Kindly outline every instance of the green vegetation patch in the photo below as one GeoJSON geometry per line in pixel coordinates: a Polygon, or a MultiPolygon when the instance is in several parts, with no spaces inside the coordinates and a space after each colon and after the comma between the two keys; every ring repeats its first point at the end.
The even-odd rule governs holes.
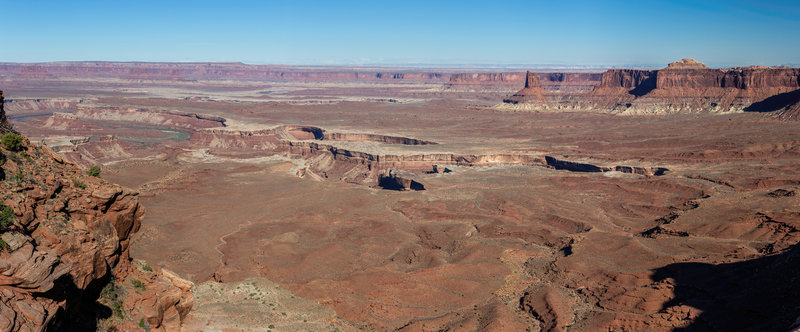
{"type": "Polygon", "coordinates": [[[146,290],[146,285],[141,281],[137,279],[131,279],[131,283],[133,286],[135,288],[143,291],[146,290]]]}
{"type": "Polygon", "coordinates": [[[23,137],[17,134],[9,132],[0,137],[0,141],[5,149],[12,151],[19,151],[22,149],[23,145],[22,146],[23,137]]]}
{"type": "Polygon", "coordinates": [[[87,175],[90,176],[96,177],[100,177],[101,170],[99,166],[95,165],[95,166],[90,167],[86,172],[87,175]]]}
{"type": "Polygon", "coordinates": [[[16,220],[16,216],[12,208],[4,205],[0,203],[0,232],[6,231],[16,220]]]}

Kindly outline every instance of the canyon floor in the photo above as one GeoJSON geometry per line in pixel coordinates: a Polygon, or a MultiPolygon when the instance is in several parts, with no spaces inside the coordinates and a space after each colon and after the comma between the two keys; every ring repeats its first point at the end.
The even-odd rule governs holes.
{"type": "Polygon", "coordinates": [[[6,112],[14,127],[35,142],[46,144],[80,166],[102,165],[102,178],[139,191],[146,211],[141,230],[132,240],[131,255],[153,266],[164,267],[195,283],[195,304],[186,331],[350,330],[463,331],[759,330],[791,326],[799,315],[792,283],[800,223],[800,122],[779,120],[762,113],[706,113],[658,115],[620,115],[590,112],[513,112],[495,106],[520,86],[493,89],[449,87],[441,83],[192,81],[101,79],[29,79],[1,81],[7,99],[6,112]],[[386,190],[377,179],[389,169],[424,186],[424,190],[386,190]]]}

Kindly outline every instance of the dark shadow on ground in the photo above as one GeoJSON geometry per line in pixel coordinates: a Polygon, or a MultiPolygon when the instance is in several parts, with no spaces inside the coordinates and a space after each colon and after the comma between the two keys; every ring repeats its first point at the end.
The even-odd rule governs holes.
{"type": "Polygon", "coordinates": [[[675,331],[788,331],[800,314],[800,245],[796,245],[782,253],[752,260],[718,265],[701,263],[676,263],[655,270],[654,280],[659,281],[670,278],[675,280],[675,298],[664,305],[664,309],[676,305],[684,304],[702,310],[702,314],[689,326],[675,331]]]}
{"type": "Polygon", "coordinates": [[[36,294],[39,296],[49,298],[59,302],[65,302],[65,310],[59,310],[53,320],[49,322],[47,330],[54,331],[98,331],[98,321],[111,317],[112,313],[112,309],[102,304],[98,300],[102,288],[111,281],[111,276],[109,272],[105,277],[93,280],[84,290],[79,289],[74,282],[71,275],[67,274],[56,280],[53,289],[44,293],[36,294]]]}
{"type": "Polygon", "coordinates": [[[748,112],[770,112],[779,110],[800,102],[800,89],[793,91],[775,95],[753,104],[743,109],[748,112]]]}

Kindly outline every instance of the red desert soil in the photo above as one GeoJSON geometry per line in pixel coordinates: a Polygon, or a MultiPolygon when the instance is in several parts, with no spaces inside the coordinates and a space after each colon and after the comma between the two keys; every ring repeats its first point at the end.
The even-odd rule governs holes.
{"type": "MultiPolygon", "coordinates": [[[[440,76],[416,73],[405,81],[331,74],[327,78],[290,71],[303,79],[275,82],[209,80],[192,83],[159,78],[146,90],[120,78],[112,88],[87,81],[66,88],[50,81],[41,88],[34,78],[19,79],[5,94],[21,96],[7,105],[10,120],[23,131],[52,145],[68,159],[85,167],[102,163],[104,179],[137,189],[146,212],[140,232],[132,239],[131,256],[168,269],[196,283],[194,311],[188,315],[191,329],[254,329],[270,323],[284,329],[509,331],[664,330],[683,329],[737,330],[788,329],[800,315],[790,297],[799,294],[789,277],[798,266],[796,245],[800,239],[800,170],[800,122],[774,112],[681,112],[663,115],[621,115],[573,109],[568,112],[510,112],[500,101],[527,83],[523,74],[440,76]],[[425,190],[381,190],[377,178],[386,168],[424,185],[425,190]],[[21,100],[71,94],[76,103],[21,100]],[[46,115],[19,123],[14,116],[39,113],[46,115]],[[545,156],[571,166],[558,169],[545,156]],[[451,172],[425,172],[437,164],[451,172]],[[74,116],[52,115],[54,108],[74,116]],[[233,312],[253,319],[231,319],[233,312]]],[[[592,95],[602,79],[598,74],[556,73],[526,78],[537,98],[520,99],[521,104],[592,95]]],[[[711,72],[687,61],[661,71],[698,71],[711,75],[763,75],[772,68],[711,72]]],[[[247,78],[239,65],[226,65],[247,78]]]]}

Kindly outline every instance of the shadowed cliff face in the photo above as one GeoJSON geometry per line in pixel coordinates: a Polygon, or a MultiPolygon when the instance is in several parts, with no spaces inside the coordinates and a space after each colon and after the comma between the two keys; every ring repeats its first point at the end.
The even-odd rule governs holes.
{"type": "Polygon", "coordinates": [[[776,112],[778,118],[786,120],[800,120],[800,89],[793,91],[775,95],[753,104],[745,108],[744,110],[750,112],[776,112]]]}
{"type": "Polygon", "coordinates": [[[620,93],[619,88],[623,89],[628,93],[634,96],[643,96],[656,88],[656,83],[657,71],[643,70],[622,69],[620,70],[609,70],[603,74],[600,85],[592,91],[593,94],[600,95],[609,93],[608,89],[613,93],[620,93]]]}
{"type": "Polygon", "coordinates": [[[4,95],[2,90],[0,90],[0,132],[5,132],[10,131],[12,130],[11,126],[8,122],[6,116],[4,106],[4,95]]]}
{"type": "Polygon", "coordinates": [[[800,246],[794,245],[783,253],[742,262],[722,264],[690,263],[681,263],[671,264],[655,270],[653,281],[669,280],[674,286],[674,298],[663,305],[663,311],[674,306],[687,305],[703,311],[688,327],[677,329],[679,331],[786,331],[797,327],[800,314],[800,285],[797,273],[800,268],[800,246]]]}

